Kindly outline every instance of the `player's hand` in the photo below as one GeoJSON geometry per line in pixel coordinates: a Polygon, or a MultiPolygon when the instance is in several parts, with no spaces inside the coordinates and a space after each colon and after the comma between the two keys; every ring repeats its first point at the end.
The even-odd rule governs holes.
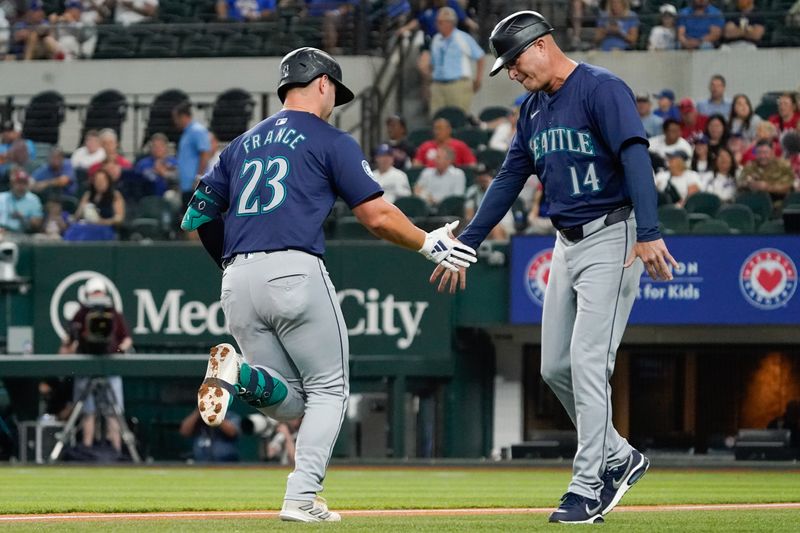
{"type": "Polygon", "coordinates": [[[662,238],[654,241],[644,242],[637,242],[634,246],[624,266],[626,268],[630,267],[635,261],[637,257],[641,259],[649,276],[654,280],[659,280],[670,281],[673,277],[669,265],[676,269],[679,266],[677,262],[670,254],[662,238]]]}
{"type": "Polygon", "coordinates": [[[433,271],[429,279],[430,283],[436,283],[438,278],[438,284],[437,291],[441,293],[447,291],[451,294],[455,294],[457,289],[465,290],[466,286],[466,268],[463,267],[458,269],[458,272],[454,272],[445,268],[440,263],[433,271]]]}
{"type": "Polygon", "coordinates": [[[456,228],[460,221],[457,220],[426,234],[425,240],[423,245],[419,252],[428,259],[454,273],[458,273],[459,267],[468,268],[470,264],[475,263],[477,259],[475,250],[470,247],[459,242],[453,235],[452,230],[456,228]]]}

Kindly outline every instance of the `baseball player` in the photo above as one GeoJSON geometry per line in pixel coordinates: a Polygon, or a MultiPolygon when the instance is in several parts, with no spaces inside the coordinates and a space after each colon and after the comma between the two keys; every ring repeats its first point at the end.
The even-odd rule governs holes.
{"type": "MultiPolygon", "coordinates": [[[[650,466],[648,460],[617,433],[612,424],[609,380],[613,372],[616,350],[620,343],[644,266],[652,279],[671,280],[670,265],[677,266],[658,233],[657,202],[646,134],[637,115],[634,97],[628,86],[609,71],[589,64],[579,64],[564,55],[551,36],[552,26],[536,11],[519,11],[498,22],[489,39],[496,57],[491,76],[506,68],[510,79],[518,82],[530,93],[521,106],[517,132],[504,162],[475,217],[458,239],[476,248],[510,208],[530,174],[537,174],[543,184],[552,222],[558,230],[543,308],[542,329],[542,376],[560,400],[578,430],[578,445],[571,483],[557,510],[550,516],[550,522],[591,523],[601,520],[650,466]]],[[[430,279],[454,291],[457,277],[437,267],[430,279]]]]}
{"type": "Polygon", "coordinates": [[[453,222],[428,234],[415,226],[394,206],[385,201],[364,155],[353,137],[327,123],[335,106],[350,102],[355,95],[343,84],[341,68],[330,54],[307,46],[291,52],[281,60],[278,94],[285,107],[234,140],[221,154],[218,163],[200,181],[181,224],[185,230],[197,229],[205,247],[223,269],[221,303],[233,335],[248,361],[228,343],[212,348],[205,379],[198,392],[198,407],[206,425],[220,425],[234,397],[239,397],[270,417],[285,421],[304,416],[297,438],[295,469],[289,476],[280,519],[307,522],[341,520],[318,495],[345,413],[349,391],[347,330],[337,297],[323,261],[324,241],[322,225],[338,196],[344,199],[358,219],[377,236],[419,253],[454,272],[476,261],[474,251],[452,239],[453,222]]]}

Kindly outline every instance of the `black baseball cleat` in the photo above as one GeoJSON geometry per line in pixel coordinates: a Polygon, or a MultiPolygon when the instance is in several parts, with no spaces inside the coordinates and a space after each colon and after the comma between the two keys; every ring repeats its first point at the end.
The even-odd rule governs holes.
{"type": "Polygon", "coordinates": [[[611,468],[607,468],[602,477],[603,485],[600,496],[602,507],[602,514],[604,515],[610,512],[619,502],[627,491],[640,479],[644,476],[650,465],[649,460],[642,454],[634,449],[625,462],[618,466],[611,468]]]}
{"type": "Polygon", "coordinates": [[[601,523],[605,522],[601,514],[602,505],[600,501],[590,499],[568,491],[562,498],[559,507],[549,516],[549,522],[554,523],[582,524],[601,523]]]}

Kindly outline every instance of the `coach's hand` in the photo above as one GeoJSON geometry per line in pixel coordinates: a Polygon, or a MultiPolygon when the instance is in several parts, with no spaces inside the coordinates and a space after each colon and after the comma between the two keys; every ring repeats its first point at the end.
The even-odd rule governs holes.
{"type": "Polygon", "coordinates": [[[476,253],[474,249],[456,240],[452,232],[457,226],[460,221],[456,220],[427,234],[423,245],[419,252],[428,259],[454,273],[458,273],[459,268],[467,268],[473,263],[477,261],[476,253]]]}
{"type": "Polygon", "coordinates": [[[676,269],[679,266],[677,261],[671,256],[662,238],[657,240],[646,242],[637,242],[634,246],[629,257],[624,265],[625,268],[630,267],[635,261],[637,257],[641,259],[649,276],[654,280],[663,280],[670,281],[673,277],[669,265],[676,269]]]}
{"type": "Polygon", "coordinates": [[[466,268],[464,267],[459,268],[457,272],[454,272],[445,268],[441,265],[438,265],[432,273],[429,279],[430,283],[436,283],[439,279],[437,290],[439,292],[443,292],[447,289],[450,294],[454,294],[459,287],[463,291],[466,287],[466,268]]]}

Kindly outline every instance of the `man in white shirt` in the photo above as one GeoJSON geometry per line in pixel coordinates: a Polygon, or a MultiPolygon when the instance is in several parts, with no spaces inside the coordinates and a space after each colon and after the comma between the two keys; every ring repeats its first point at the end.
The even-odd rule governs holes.
{"type": "Polygon", "coordinates": [[[405,172],[394,167],[394,159],[392,147],[387,144],[381,144],[377,149],[375,153],[375,162],[378,167],[373,169],[373,179],[383,188],[384,192],[383,198],[390,203],[394,203],[397,198],[411,195],[411,190],[408,178],[405,172]]]}
{"type": "Polygon", "coordinates": [[[115,16],[114,19],[117,24],[127,25],[140,23],[150,19],[156,14],[159,4],[159,0],[118,0],[116,4],[115,16]]]}
{"type": "Polygon", "coordinates": [[[656,154],[663,159],[666,159],[667,154],[671,152],[680,151],[686,153],[690,159],[694,151],[691,144],[681,136],[682,131],[680,123],[676,120],[669,118],[664,120],[662,128],[664,133],[656,136],[649,139],[650,144],[649,151],[656,154]]]}
{"type": "Polygon", "coordinates": [[[655,177],[656,186],[659,192],[663,192],[670,196],[670,200],[677,205],[682,206],[685,204],[687,198],[700,190],[701,186],[701,182],[697,173],[691,170],[687,170],[686,163],[688,159],[688,155],[680,149],[667,154],[668,169],[659,172],[655,177]]]}
{"type": "Polygon", "coordinates": [[[424,168],[414,188],[414,194],[421,197],[432,207],[436,206],[447,196],[464,195],[466,187],[466,177],[462,170],[453,166],[454,152],[448,146],[438,148],[434,167],[424,168]]]}
{"type": "Polygon", "coordinates": [[[71,157],[71,162],[73,169],[83,169],[87,170],[94,165],[105,161],[106,157],[106,153],[101,145],[99,135],[96,130],[90,130],[86,132],[83,146],[74,151],[71,157]]]}

